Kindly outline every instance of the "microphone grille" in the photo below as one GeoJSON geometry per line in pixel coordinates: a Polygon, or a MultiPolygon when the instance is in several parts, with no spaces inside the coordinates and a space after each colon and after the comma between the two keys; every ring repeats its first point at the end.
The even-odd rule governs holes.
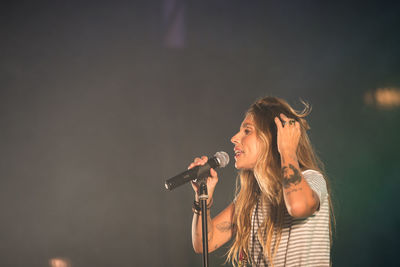
{"type": "Polygon", "coordinates": [[[229,156],[226,152],[222,151],[218,152],[216,152],[214,156],[216,157],[219,163],[219,167],[223,168],[224,167],[228,165],[229,161],[229,156]]]}

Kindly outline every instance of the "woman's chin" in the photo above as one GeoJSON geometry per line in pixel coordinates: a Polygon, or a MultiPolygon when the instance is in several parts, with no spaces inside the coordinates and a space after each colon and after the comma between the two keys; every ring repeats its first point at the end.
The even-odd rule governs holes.
{"type": "Polygon", "coordinates": [[[238,171],[239,170],[241,169],[240,164],[239,165],[236,161],[235,163],[235,167],[238,171]]]}
{"type": "Polygon", "coordinates": [[[241,164],[237,162],[235,162],[235,168],[238,170],[253,170],[254,168],[254,166],[246,166],[245,164],[241,164]]]}
{"type": "Polygon", "coordinates": [[[237,170],[241,170],[246,169],[244,165],[237,162],[235,163],[235,167],[237,170]]]}

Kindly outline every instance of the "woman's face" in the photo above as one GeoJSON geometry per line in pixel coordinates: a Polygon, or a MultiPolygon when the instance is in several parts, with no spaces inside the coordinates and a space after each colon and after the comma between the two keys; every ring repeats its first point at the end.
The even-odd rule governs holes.
{"type": "Polygon", "coordinates": [[[231,138],[231,142],[236,146],[234,146],[235,158],[235,167],[238,169],[252,169],[255,167],[256,163],[261,151],[261,143],[259,139],[256,134],[256,130],[255,125],[253,119],[251,115],[247,115],[241,125],[238,133],[231,138]]]}

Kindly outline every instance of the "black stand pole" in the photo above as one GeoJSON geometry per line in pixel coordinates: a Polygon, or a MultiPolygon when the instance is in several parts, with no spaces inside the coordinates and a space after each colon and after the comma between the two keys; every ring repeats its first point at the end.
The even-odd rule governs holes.
{"type": "Polygon", "coordinates": [[[199,198],[201,206],[202,225],[203,257],[203,265],[204,267],[208,267],[208,227],[207,222],[208,224],[207,217],[207,199],[209,198],[207,188],[207,178],[200,179],[200,187],[199,192],[200,190],[199,198]]]}

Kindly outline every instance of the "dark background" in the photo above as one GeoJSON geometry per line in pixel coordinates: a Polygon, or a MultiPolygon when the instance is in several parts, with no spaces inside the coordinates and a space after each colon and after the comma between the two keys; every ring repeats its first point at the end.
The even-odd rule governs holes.
{"type": "MultiPolygon", "coordinates": [[[[233,160],[233,147],[228,140],[238,129],[245,110],[257,98],[267,95],[280,96],[301,110],[300,98],[312,104],[310,137],[326,168],[333,189],[337,227],[332,253],[333,266],[395,266],[398,262],[400,216],[398,207],[400,184],[399,108],[384,109],[364,104],[364,94],[379,87],[400,87],[400,5],[393,1],[287,1],[189,0],[178,3],[176,16],[184,19],[177,31],[181,39],[175,47],[166,41],[171,35],[171,20],[164,20],[164,5],[172,1],[18,1],[0,2],[0,266],[48,266],[49,258],[66,257],[75,266],[201,266],[201,256],[194,253],[191,246],[192,190],[188,184],[170,193],[164,189],[164,180],[184,170],[196,155],[213,155],[216,151],[227,151],[233,160]]],[[[236,172],[231,164],[219,171],[220,181],[215,194],[213,215],[222,210],[233,198],[236,172]]],[[[219,267],[224,261],[225,247],[210,255],[210,265],[219,267]]]]}

